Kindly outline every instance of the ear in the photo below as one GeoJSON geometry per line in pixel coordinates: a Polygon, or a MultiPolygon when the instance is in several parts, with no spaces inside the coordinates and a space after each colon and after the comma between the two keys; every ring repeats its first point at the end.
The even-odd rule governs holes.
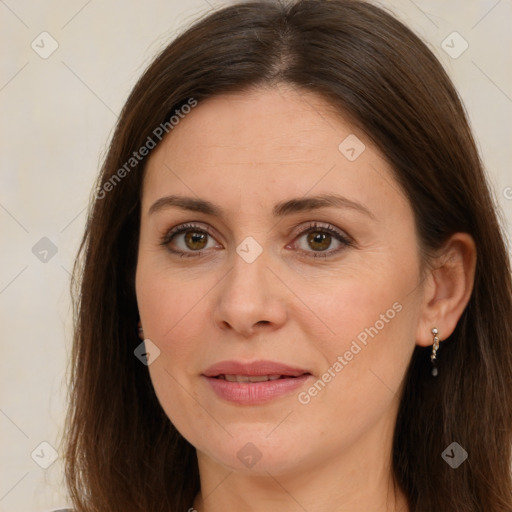
{"type": "Polygon", "coordinates": [[[423,307],[416,335],[417,345],[426,346],[432,345],[433,341],[432,328],[438,328],[438,336],[441,342],[452,334],[464,310],[468,303],[473,289],[477,254],[475,242],[468,233],[456,233],[445,243],[430,267],[425,281],[423,307]]]}

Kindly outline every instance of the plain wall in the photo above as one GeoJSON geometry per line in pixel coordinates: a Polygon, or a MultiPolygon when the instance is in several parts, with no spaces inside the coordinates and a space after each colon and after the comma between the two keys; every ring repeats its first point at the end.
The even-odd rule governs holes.
{"type": "MultiPolygon", "coordinates": [[[[34,461],[50,461],[51,449],[43,441],[57,448],[62,430],[66,404],[66,374],[72,333],[69,288],[70,273],[85,223],[85,208],[116,120],[133,85],[155,54],[196,17],[226,3],[198,0],[152,0],[144,2],[57,0],[40,3],[14,0],[0,3],[0,39],[2,62],[0,71],[1,167],[0,209],[0,317],[1,339],[0,378],[0,512],[42,511],[67,505],[61,459],[44,469],[34,461]],[[54,41],[59,47],[48,57],[54,41]]],[[[509,234],[512,223],[512,64],[512,2],[502,0],[390,0],[381,2],[424,38],[445,65],[465,104],[509,234]],[[445,53],[441,43],[456,30],[469,46],[457,59],[445,53]]],[[[450,36],[447,43],[459,52],[463,41],[458,36],[450,36]]]]}

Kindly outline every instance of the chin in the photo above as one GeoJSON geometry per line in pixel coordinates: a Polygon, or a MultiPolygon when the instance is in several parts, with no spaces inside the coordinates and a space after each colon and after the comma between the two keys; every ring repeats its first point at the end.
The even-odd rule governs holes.
{"type": "Polygon", "coordinates": [[[261,432],[261,427],[252,429],[246,424],[238,433],[231,431],[233,437],[214,440],[210,443],[203,438],[196,447],[202,454],[214,460],[228,470],[243,474],[264,476],[275,475],[293,472],[306,462],[307,454],[299,452],[298,447],[302,448],[307,447],[311,450],[311,445],[305,441],[301,441],[284,430],[280,434],[272,432],[272,428],[265,428],[265,432],[261,432]]]}

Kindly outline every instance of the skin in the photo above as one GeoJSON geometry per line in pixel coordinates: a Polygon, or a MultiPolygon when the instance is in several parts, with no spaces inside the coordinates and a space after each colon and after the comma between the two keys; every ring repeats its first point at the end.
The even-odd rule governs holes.
{"type": "Polygon", "coordinates": [[[202,489],[192,505],[200,512],[235,510],[258,511],[409,511],[404,494],[394,485],[391,470],[391,449],[400,388],[415,345],[432,345],[431,327],[437,327],[442,341],[451,334],[469,299],[474,276],[475,246],[468,234],[454,234],[432,265],[423,269],[411,206],[394,177],[389,165],[367,137],[339,115],[321,96],[282,85],[214,97],[199,103],[149,156],[143,188],[136,293],[144,335],[157,345],[161,354],[148,367],[157,398],[175,427],[197,450],[202,489]],[[387,321],[332,380],[306,404],[299,402],[297,391],[255,407],[230,403],[219,398],[200,374],[218,361],[268,359],[308,369],[314,376],[300,391],[305,391],[347,351],[358,335],[385,315],[387,321]],[[329,207],[273,218],[271,209],[280,201],[333,192],[365,206],[372,215],[350,208],[329,207]],[[226,210],[221,218],[172,206],[148,213],[155,201],[172,193],[209,200],[226,210]],[[186,222],[210,228],[212,236],[196,246],[179,233],[166,247],[160,242],[169,230],[186,222]],[[313,222],[320,224],[310,230],[317,235],[330,224],[353,241],[347,246],[332,236],[322,245],[297,232],[313,222]],[[337,147],[349,134],[355,134],[366,146],[356,161],[349,161],[337,147]],[[249,264],[235,250],[250,235],[261,245],[262,253],[249,264]],[[262,457],[250,469],[236,455],[250,441],[262,457]],[[168,247],[190,253],[202,251],[199,256],[185,257],[171,253],[168,247]],[[395,303],[402,307],[391,320],[385,314],[395,303]],[[332,256],[314,258],[321,247],[332,256]]]}

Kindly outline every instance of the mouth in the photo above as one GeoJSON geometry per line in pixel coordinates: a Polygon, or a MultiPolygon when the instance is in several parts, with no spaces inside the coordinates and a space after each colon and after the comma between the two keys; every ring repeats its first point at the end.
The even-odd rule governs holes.
{"type": "Polygon", "coordinates": [[[303,375],[312,375],[307,372],[297,376],[291,375],[231,375],[222,374],[212,377],[214,378],[230,382],[247,383],[254,383],[270,381],[275,381],[281,379],[294,379],[299,377],[303,375]]]}
{"type": "Polygon", "coordinates": [[[219,378],[223,377],[226,381],[240,378],[239,382],[248,382],[247,378],[257,377],[263,380],[275,380],[282,378],[298,377],[310,373],[307,369],[293,366],[275,361],[267,360],[260,360],[248,362],[232,360],[230,361],[222,361],[211,366],[202,373],[207,377],[219,378]]]}
{"type": "Polygon", "coordinates": [[[313,377],[312,373],[307,370],[272,361],[256,361],[248,363],[237,361],[226,361],[213,365],[202,374],[219,399],[239,405],[259,405],[289,395],[303,385],[313,377]]]}

